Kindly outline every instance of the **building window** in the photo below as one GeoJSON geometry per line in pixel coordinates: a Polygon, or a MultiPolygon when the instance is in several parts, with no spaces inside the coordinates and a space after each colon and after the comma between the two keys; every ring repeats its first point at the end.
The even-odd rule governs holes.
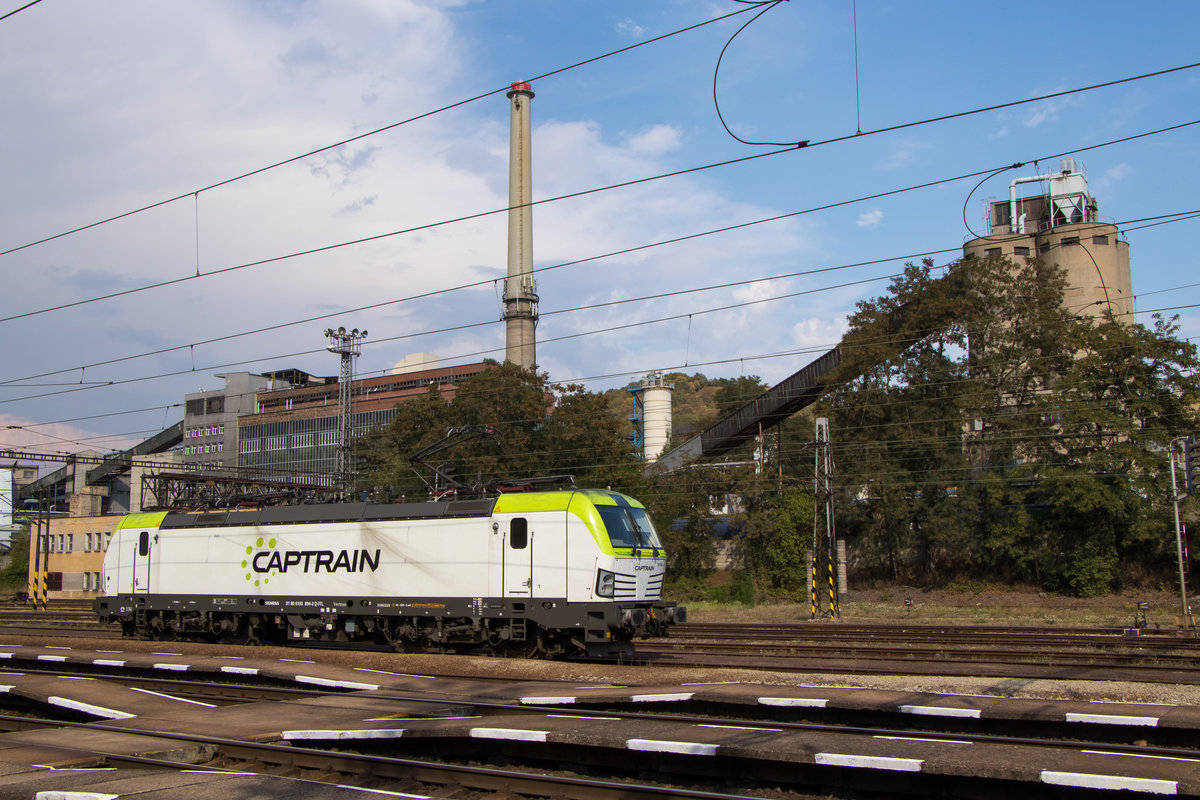
{"type": "Polygon", "coordinates": [[[988,248],[984,250],[985,257],[999,256],[1002,255],[1002,248],[988,248]]]}
{"type": "Polygon", "coordinates": [[[204,399],[201,398],[186,400],[185,407],[185,413],[189,416],[196,416],[204,414],[204,399]]]}
{"type": "Polygon", "coordinates": [[[112,536],[112,532],[105,532],[104,537],[103,549],[107,552],[112,536]]]}
{"type": "Polygon", "coordinates": [[[225,425],[221,424],[216,427],[218,428],[217,433],[219,435],[223,435],[224,433],[224,426],[225,425]]]}
{"type": "Polygon", "coordinates": [[[1030,255],[1030,248],[1027,246],[1014,246],[1013,252],[1015,256],[1026,256],[1026,257],[1030,255]]]}
{"type": "Polygon", "coordinates": [[[1109,237],[1106,235],[1094,235],[1092,238],[1092,243],[1095,245],[1109,245],[1109,237]]]}
{"type": "Polygon", "coordinates": [[[74,534],[66,534],[66,543],[64,552],[71,553],[69,552],[74,552],[74,534]]]}
{"type": "Polygon", "coordinates": [[[219,414],[224,412],[224,396],[218,396],[216,397],[208,398],[206,404],[206,413],[211,414],[219,414]]]}
{"type": "Polygon", "coordinates": [[[84,552],[91,552],[92,548],[92,532],[88,532],[84,534],[84,552]]]}
{"type": "Polygon", "coordinates": [[[1078,245],[1080,241],[1079,237],[1064,237],[1061,241],[1061,246],[1069,246],[1078,245]]]}

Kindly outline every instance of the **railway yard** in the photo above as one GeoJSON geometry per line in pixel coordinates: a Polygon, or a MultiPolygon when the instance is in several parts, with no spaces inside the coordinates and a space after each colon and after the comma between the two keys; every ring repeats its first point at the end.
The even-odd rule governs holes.
{"type": "Polygon", "coordinates": [[[124,639],[113,628],[100,626],[85,606],[62,603],[42,613],[24,605],[0,608],[0,721],[0,799],[65,796],[162,798],[339,797],[910,797],[1064,797],[1109,794],[1200,796],[1200,639],[1179,630],[832,623],[686,623],[668,638],[638,645],[635,663],[533,660],[337,649],[245,647],[124,639]]]}

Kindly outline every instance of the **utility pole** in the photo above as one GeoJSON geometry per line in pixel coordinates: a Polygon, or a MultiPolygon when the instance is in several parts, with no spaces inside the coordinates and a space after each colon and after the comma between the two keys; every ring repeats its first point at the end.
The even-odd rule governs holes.
{"type": "Polygon", "coordinates": [[[1181,599],[1181,627],[1188,628],[1193,626],[1187,598],[1184,532],[1182,527],[1179,500],[1196,490],[1196,473],[1200,471],[1200,445],[1190,438],[1179,438],[1172,441],[1169,453],[1170,457],[1171,486],[1174,506],[1175,528],[1181,599]],[[1179,495],[1176,479],[1175,457],[1177,445],[1182,445],[1182,464],[1185,475],[1185,494],[1179,495]]]}
{"type": "Polygon", "coordinates": [[[324,333],[330,342],[326,349],[340,356],[339,392],[339,405],[334,478],[334,485],[341,491],[343,499],[347,499],[353,488],[352,451],[352,407],[354,359],[361,354],[361,342],[369,334],[365,329],[360,331],[356,328],[348,331],[343,326],[336,329],[326,329],[324,333]]]}

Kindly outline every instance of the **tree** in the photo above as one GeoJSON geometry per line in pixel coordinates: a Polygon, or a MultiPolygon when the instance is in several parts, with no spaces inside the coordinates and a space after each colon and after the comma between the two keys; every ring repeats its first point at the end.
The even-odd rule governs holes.
{"type": "Polygon", "coordinates": [[[1084,595],[1108,591],[1120,584],[1122,566],[1165,572],[1171,509],[1166,449],[1173,438],[1197,429],[1200,371],[1195,345],[1176,339],[1177,325],[1157,319],[1152,330],[1129,321],[1075,316],[1062,306],[1063,273],[1032,259],[1015,263],[993,257],[965,259],[935,280],[928,265],[907,267],[882,298],[860,304],[843,345],[845,362],[820,410],[831,417],[840,481],[848,506],[840,528],[854,536],[859,562],[890,576],[936,579],[959,575],[1035,581],[1049,588],[1084,595]]]}
{"type": "Polygon", "coordinates": [[[538,477],[557,474],[574,474],[581,485],[616,485],[629,482],[638,467],[618,416],[610,411],[604,398],[575,386],[560,387],[550,383],[547,375],[509,363],[492,363],[488,369],[459,383],[455,396],[449,402],[433,387],[421,397],[400,405],[390,424],[368,433],[355,444],[360,461],[359,486],[415,487],[408,459],[412,453],[443,438],[448,428],[466,425],[495,427],[499,436],[468,441],[443,454],[444,461],[453,464],[460,479],[467,483],[538,477]]]}
{"type": "Polygon", "coordinates": [[[807,487],[790,486],[782,492],[769,491],[747,494],[746,518],[737,538],[738,552],[745,568],[753,578],[755,586],[771,590],[793,599],[803,596],[806,589],[814,520],[814,503],[812,493],[807,487]]]}
{"type": "Polygon", "coordinates": [[[817,411],[830,417],[837,482],[842,491],[840,529],[855,541],[858,558],[895,581],[914,569],[931,576],[961,569],[960,529],[942,524],[943,518],[954,513],[957,493],[965,478],[962,454],[962,401],[967,319],[974,302],[967,292],[945,290],[947,278],[935,279],[931,261],[909,266],[890,285],[888,295],[869,302],[860,302],[843,345],[844,363],[817,411]]]}

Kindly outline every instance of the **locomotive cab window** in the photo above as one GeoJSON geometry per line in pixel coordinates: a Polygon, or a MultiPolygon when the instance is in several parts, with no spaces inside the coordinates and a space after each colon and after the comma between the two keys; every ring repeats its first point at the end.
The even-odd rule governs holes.
{"type": "Polygon", "coordinates": [[[527,519],[519,517],[511,520],[509,528],[509,533],[510,547],[514,549],[524,549],[528,543],[528,532],[527,519]]]}
{"type": "Polygon", "coordinates": [[[138,554],[143,557],[148,555],[149,547],[149,535],[148,531],[142,531],[139,536],[138,547],[138,554]]]}
{"type": "Polygon", "coordinates": [[[645,509],[633,507],[597,505],[596,507],[604,523],[614,548],[631,548],[662,549],[662,544],[645,509]]]}

